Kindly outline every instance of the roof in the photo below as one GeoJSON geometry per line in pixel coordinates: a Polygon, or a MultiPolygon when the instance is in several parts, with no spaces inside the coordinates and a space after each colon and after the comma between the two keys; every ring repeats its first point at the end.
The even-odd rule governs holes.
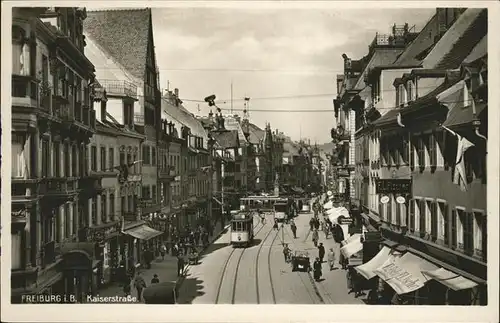
{"type": "Polygon", "coordinates": [[[249,122],[249,127],[250,133],[248,138],[249,142],[253,144],[257,144],[264,140],[265,136],[265,131],[260,128],[254,124],[250,123],[249,122]]]}
{"type": "Polygon", "coordinates": [[[368,73],[370,68],[376,66],[384,65],[393,62],[400,53],[401,53],[402,49],[376,49],[373,55],[363,71],[362,75],[358,79],[356,84],[354,87],[355,90],[363,90],[366,86],[364,82],[364,75],[368,73]]]}
{"type": "Polygon", "coordinates": [[[469,8],[461,14],[453,25],[446,32],[423,61],[423,68],[452,69],[457,68],[487,33],[487,9],[473,8],[469,8]]]}
{"type": "Polygon", "coordinates": [[[224,125],[226,130],[236,130],[238,133],[238,135],[240,142],[247,142],[246,137],[244,133],[240,123],[233,117],[235,116],[224,116],[225,121],[224,125]]]}
{"type": "Polygon", "coordinates": [[[392,123],[392,121],[396,120],[397,116],[401,111],[401,109],[395,109],[388,111],[388,112],[378,119],[372,124],[377,125],[381,125],[385,124],[392,123]]]}
{"type": "Polygon", "coordinates": [[[473,49],[466,58],[466,59],[462,62],[466,64],[471,63],[485,56],[488,52],[487,35],[485,35],[473,49]]]}
{"type": "Polygon", "coordinates": [[[148,47],[149,33],[152,22],[151,9],[147,8],[143,9],[112,10],[98,11],[87,11],[87,18],[83,21],[85,34],[93,40],[104,49],[134,76],[142,80],[144,77],[148,47]]]}
{"type": "MultiPolygon", "coordinates": [[[[449,127],[454,127],[462,125],[471,123],[475,117],[472,110],[472,105],[464,107],[460,107],[456,106],[449,111],[447,118],[443,124],[444,126],[449,127]]],[[[480,103],[475,105],[476,113],[476,117],[480,115],[483,111],[487,112],[487,103],[480,103]]]]}
{"type": "Polygon", "coordinates": [[[426,51],[434,45],[434,40],[438,33],[437,15],[435,13],[423,28],[418,35],[404,50],[395,61],[393,65],[400,66],[416,65],[420,64],[423,58],[420,56],[424,56],[426,51]]]}
{"type": "Polygon", "coordinates": [[[225,149],[230,148],[235,148],[239,147],[238,132],[235,130],[229,130],[231,131],[227,131],[213,132],[213,137],[217,142],[220,146],[220,147],[225,149]]]}
{"type": "Polygon", "coordinates": [[[173,122],[176,128],[178,133],[181,134],[181,127],[186,126],[190,128],[192,135],[200,137],[204,139],[204,143],[206,143],[208,139],[208,135],[203,126],[201,122],[197,118],[181,105],[177,106],[169,103],[166,99],[162,99],[162,118],[165,118],[169,121],[173,122]]]}

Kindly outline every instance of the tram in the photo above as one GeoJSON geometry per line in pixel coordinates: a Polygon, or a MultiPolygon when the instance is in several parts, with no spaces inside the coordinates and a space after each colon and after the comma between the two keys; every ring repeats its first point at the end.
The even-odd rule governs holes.
{"type": "Polygon", "coordinates": [[[245,247],[250,246],[253,242],[254,238],[253,217],[253,212],[241,210],[242,211],[231,211],[232,218],[231,219],[231,244],[234,247],[245,247]]]}
{"type": "Polygon", "coordinates": [[[250,210],[255,210],[259,209],[260,211],[267,212],[274,212],[274,206],[276,203],[280,203],[287,200],[286,198],[275,196],[250,196],[246,197],[240,198],[240,205],[241,209],[250,210]]]}
{"type": "Polygon", "coordinates": [[[283,222],[288,220],[290,213],[290,207],[289,203],[287,199],[283,199],[280,201],[276,201],[274,204],[274,219],[278,221],[279,222],[283,222]]]}

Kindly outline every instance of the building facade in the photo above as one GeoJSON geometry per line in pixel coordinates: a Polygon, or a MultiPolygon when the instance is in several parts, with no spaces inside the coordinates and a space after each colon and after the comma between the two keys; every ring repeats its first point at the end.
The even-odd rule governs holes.
{"type": "Polygon", "coordinates": [[[12,103],[12,270],[11,278],[12,302],[19,302],[22,295],[44,293],[75,294],[79,301],[84,301],[86,295],[96,291],[97,278],[92,271],[97,266],[95,244],[79,241],[78,232],[92,219],[88,209],[88,199],[101,192],[101,177],[89,173],[88,145],[96,130],[95,112],[93,107],[94,89],[94,66],[84,55],[85,44],[81,26],[86,18],[85,8],[15,8],[13,12],[12,31],[13,52],[12,103]]]}

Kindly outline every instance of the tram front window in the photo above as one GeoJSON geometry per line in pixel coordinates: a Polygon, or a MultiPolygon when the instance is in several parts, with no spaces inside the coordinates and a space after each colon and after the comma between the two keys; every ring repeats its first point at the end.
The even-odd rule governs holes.
{"type": "Polygon", "coordinates": [[[275,204],[274,208],[275,212],[286,212],[287,210],[287,205],[285,204],[275,204]]]}

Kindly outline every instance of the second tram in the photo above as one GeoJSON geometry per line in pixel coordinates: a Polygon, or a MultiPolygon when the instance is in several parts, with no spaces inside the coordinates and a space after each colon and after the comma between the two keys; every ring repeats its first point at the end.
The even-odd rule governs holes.
{"type": "Polygon", "coordinates": [[[253,215],[253,211],[232,211],[231,226],[231,244],[235,247],[245,247],[250,246],[253,242],[254,238],[253,215]]]}

